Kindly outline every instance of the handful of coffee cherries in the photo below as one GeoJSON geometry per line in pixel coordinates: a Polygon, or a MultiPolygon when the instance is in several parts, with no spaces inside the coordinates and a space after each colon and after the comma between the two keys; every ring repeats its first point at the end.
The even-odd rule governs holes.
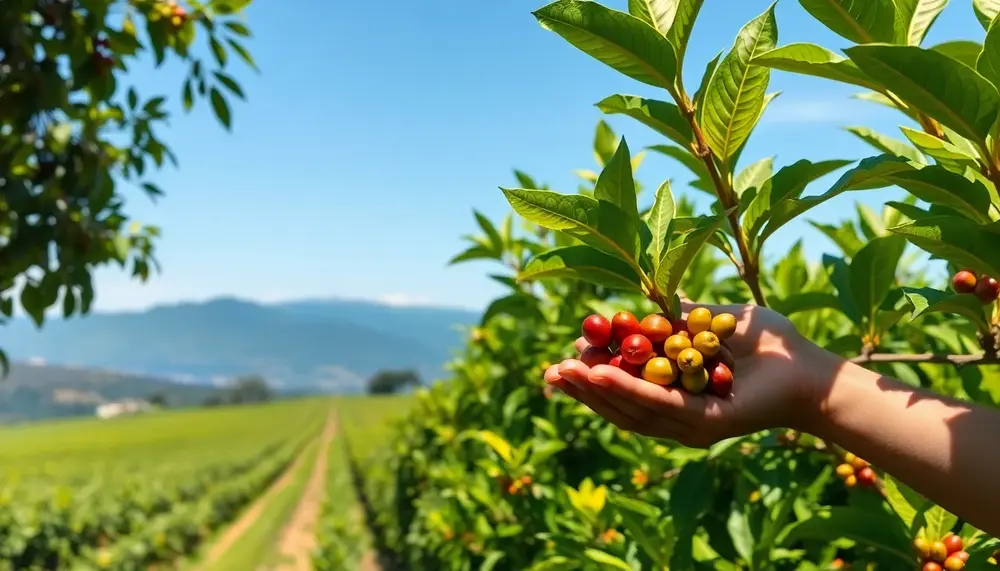
{"type": "Polygon", "coordinates": [[[583,320],[582,333],[589,345],[580,356],[580,360],[589,367],[606,364],[617,367],[633,376],[661,386],[673,385],[679,378],[681,386],[690,393],[699,394],[707,391],[722,398],[728,397],[732,391],[734,362],[733,357],[725,341],[736,332],[736,318],[730,313],[720,313],[713,316],[709,308],[699,307],[691,311],[686,320],[670,320],[662,314],[648,314],[640,322],[631,312],[623,311],[616,314],[610,320],[596,313],[583,320]]]}

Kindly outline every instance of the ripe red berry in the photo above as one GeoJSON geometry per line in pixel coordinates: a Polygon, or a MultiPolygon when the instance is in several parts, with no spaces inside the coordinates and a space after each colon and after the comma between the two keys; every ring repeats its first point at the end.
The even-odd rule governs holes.
{"type": "Polygon", "coordinates": [[[583,363],[589,367],[593,367],[600,365],[609,364],[612,358],[612,352],[606,347],[601,347],[591,346],[584,350],[580,358],[583,363]]]}
{"type": "Polygon", "coordinates": [[[954,275],[952,279],[952,287],[956,293],[963,294],[973,293],[977,284],[977,280],[975,274],[968,270],[961,270],[954,275]]]}
{"type": "Polygon", "coordinates": [[[711,376],[711,393],[721,398],[726,398],[731,394],[733,383],[733,374],[727,365],[723,362],[719,362],[710,370],[711,376]]]}
{"type": "Polygon", "coordinates": [[[638,379],[641,375],[641,368],[624,360],[621,354],[618,354],[613,357],[609,363],[609,365],[616,367],[638,379]]]}
{"type": "Polygon", "coordinates": [[[608,347],[611,341],[611,337],[612,327],[611,322],[601,315],[595,314],[589,316],[583,321],[582,328],[582,335],[591,346],[600,347],[608,347]]]}
{"type": "Polygon", "coordinates": [[[963,550],[963,541],[960,536],[953,534],[948,536],[943,539],[943,543],[945,544],[948,554],[951,555],[963,550]]]}
{"type": "Polygon", "coordinates": [[[928,561],[923,565],[922,571],[942,571],[941,565],[933,561],[928,561]]]}
{"type": "Polygon", "coordinates": [[[974,290],[975,295],[982,303],[987,304],[991,303],[997,299],[1000,294],[1000,283],[995,278],[986,275],[982,275],[976,284],[974,290]]]}
{"type": "Polygon", "coordinates": [[[621,353],[624,360],[631,364],[639,366],[643,365],[654,356],[653,346],[650,340],[641,334],[631,334],[622,341],[621,348],[621,353]]]}
{"type": "Polygon", "coordinates": [[[858,471],[857,475],[859,484],[863,486],[872,486],[876,484],[877,480],[877,476],[873,469],[869,466],[866,466],[858,471]]]}
{"type": "Polygon", "coordinates": [[[622,343],[625,339],[631,335],[641,333],[641,327],[639,322],[635,316],[630,312],[626,311],[615,313],[611,321],[611,335],[613,340],[622,343]]]}
{"type": "Polygon", "coordinates": [[[641,333],[649,339],[653,344],[662,344],[672,333],[672,326],[669,320],[660,314],[650,314],[643,318],[640,324],[641,333]]]}

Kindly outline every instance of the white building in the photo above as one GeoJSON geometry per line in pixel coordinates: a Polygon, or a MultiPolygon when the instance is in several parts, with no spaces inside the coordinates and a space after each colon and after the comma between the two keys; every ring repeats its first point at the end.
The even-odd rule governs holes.
{"type": "Polygon", "coordinates": [[[102,419],[106,419],[149,411],[153,408],[147,401],[140,399],[126,399],[121,401],[102,404],[96,407],[96,416],[102,419]]]}

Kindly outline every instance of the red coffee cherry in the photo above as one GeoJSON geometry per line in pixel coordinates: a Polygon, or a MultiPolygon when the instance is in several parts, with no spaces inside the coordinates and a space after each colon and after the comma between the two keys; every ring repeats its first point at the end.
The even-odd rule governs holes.
{"type": "Polygon", "coordinates": [[[975,286],[974,293],[979,300],[984,304],[989,304],[996,300],[1000,294],[1000,283],[995,278],[986,275],[982,275],[975,286]]]}
{"type": "Polygon", "coordinates": [[[877,476],[873,469],[868,465],[857,472],[858,482],[861,485],[870,487],[875,485],[877,481],[877,476]]]}
{"type": "Polygon", "coordinates": [[[952,286],[955,292],[961,294],[966,294],[973,293],[977,284],[977,279],[974,273],[968,270],[961,270],[954,275],[952,279],[952,286]]]}
{"type": "Polygon", "coordinates": [[[662,344],[672,333],[672,327],[670,321],[665,317],[659,314],[649,314],[640,323],[641,334],[647,337],[653,344],[662,344]]]}
{"type": "Polygon", "coordinates": [[[591,346],[584,350],[579,359],[586,365],[591,368],[600,365],[609,364],[613,356],[611,351],[606,347],[601,347],[591,346]]]}
{"type": "Polygon", "coordinates": [[[959,535],[951,534],[943,539],[943,543],[945,544],[948,554],[951,555],[963,550],[963,541],[959,535]]]}
{"type": "Polygon", "coordinates": [[[711,376],[711,393],[721,398],[725,398],[731,395],[733,383],[733,374],[727,365],[723,362],[719,362],[710,370],[711,376]]]}
{"type": "Polygon", "coordinates": [[[631,364],[639,366],[643,365],[655,355],[651,341],[641,334],[632,334],[625,338],[622,342],[620,350],[624,360],[631,364]]]}
{"type": "Polygon", "coordinates": [[[641,377],[641,368],[624,360],[621,354],[616,354],[609,363],[610,366],[616,367],[629,374],[637,378],[641,377]]]}
{"type": "Polygon", "coordinates": [[[928,561],[923,565],[922,571],[942,571],[941,565],[933,561],[928,561]]]}
{"type": "Polygon", "coordinates": [[[630,312],[626,311],[615,313],[611,321],[611,331],[612,339],[617,342],[622,343],[628,336],[641,333],[641,329],[640,324],[636,317],[630,312]]]}
{"type": "Polygon", "coordinates": [[[583,322],[582,327],[582,335],[591,346],[602,347],[606,347],[610,344],[612,337],[612,324],[604,317],[597,314],[589,315],[583,322]]]}

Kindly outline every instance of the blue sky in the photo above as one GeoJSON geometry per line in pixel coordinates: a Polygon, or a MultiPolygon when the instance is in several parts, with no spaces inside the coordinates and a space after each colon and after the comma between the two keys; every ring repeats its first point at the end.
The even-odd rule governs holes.
{"type": "MultiPolygon", "coordinates": [[[[594,127],[602,115],[593,104],[613,92],[665,98],[665,94],[621,76],[539,26],[530,13],[545,1],[513,0],[467,3],[450,0],[392,1],[373,8],[366,2],[257,0],[246,13],[255,37],[248,43],[262,72],[258,75],[231,60],[230,66],[248,94],[248,101],[234,103],[234,131],[226,133],[203,104],[187,115],[177,112],[162,135],[179,157],[180,169],[169,167],[153,176],[168,195],[155,204],[136,192],[128,207],[136,219],[164,229],[158,252],[164,271],[147,284],[135,283],[114,268],[98,272],[98,310],[112,310],[228,295],[267,301],[313,297],[340,297],[481,308],[502,290],[485,276],[497,268],[486,262],[447,267],[447,260],[464,247],[460,235],[475,231],[473,207],[498,220],[509,210],[497,186],[514,186],[512,167],[524,170],[557,190],[574,191],[578,183],[574,169],[596,169],[591,149],[594,127]]],[[[902,115],[850,98],[857,88],[775,71],[769,89],[784,91],[772,104],[743,155],[744,164],[774,154],[779,167],[799,159],[862,158],[876,153],[841,128],[862,123],[897,137],[902,115]]],[[[741,26],[770,5],[760,0],[706,0],[687,55],[686,82],[696,87],[706,61],[731,44],[741,26]]],[[[795,0],[778,1],[779,45],[808,40],[837,51],[850,45],[809,17],[795,0]]],[[[969,0],[953,0],[928,36],[925,46],[960,38],[982,40],[969,0]]],[[[163,92],[178,102],[181,69],[168,65],[161,70],[136,69],[131,76],[146,97],[163,92]]],[[[649,189],[670,177],[679,193],[691,176],[669,158],[649,153],[637,176],[649,189]]],[[[794,240],[805,237],[810,256],[831,250],[830,244],[802,221],[774,235],[765,254],[779,256],[794,240]]],[[[843,196],[809,215],[824,222],[852,216],[855,199],[878,205],[896,192],[881,191],[843,196]]],[[[629,118],[611,117],[607,121],[636,149],[664,141],[629,118]]],[[[809,188],[808,194],[823,192],[831,177],[809,188]]],[[[605,4],[624,10],[627,0],[605,0],[605,4]]]]}

